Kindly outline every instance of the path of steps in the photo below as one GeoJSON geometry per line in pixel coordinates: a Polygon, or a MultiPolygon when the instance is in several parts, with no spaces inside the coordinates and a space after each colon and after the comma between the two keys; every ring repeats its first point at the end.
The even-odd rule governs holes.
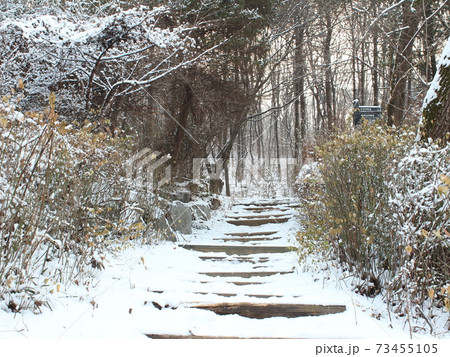
{"type": "MultiPolygon", "coordinates": [[[[180,248],[195,252],[196,258],[202,262],[204,269],[197,271],[197,280],[192,282],[193,286],[192,295],[196,297],[196,301],[186,301],[181,304],[183,308],[206,310],[220,316],[239,316],[246,319],[262,320],[280,317],[292,319],[307,316],[317,316],[340,313],[346,311],[346,306],[337,304],[308,304],[296,302],[302,296],[288,291],[298,291],[302,282],[291,283],[297,277],[292,261],[296,259],[293,234],[289,229],[295,226],[295,210],[297,203],[289,200],[281,201],[247,202],[235,205],[230,213],[225,217],[220,232],[208,240],[179,244],[180,248]],[[283,294],[279,293],[279,287],[286,278],[287,289],[283,289],[283,294]]],[[[192,333],[188,335],[167,333],[160,334],[149,331],[145,334],[151,338],[237,338],[241,336],[206,334],[199,335],[192,333]]],[[[157,293],[164,294],[164,290],[157,293]]]]}

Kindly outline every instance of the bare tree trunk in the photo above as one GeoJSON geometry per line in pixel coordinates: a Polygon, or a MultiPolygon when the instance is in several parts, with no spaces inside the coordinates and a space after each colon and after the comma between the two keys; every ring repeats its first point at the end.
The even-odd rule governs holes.
{"type": "MultiPolygon", "coordinates": [[[[279,114],[278,110],[272,110],[272,123],[274,131],[275,151],[276,159],[277,161],[278,173],[281,174],[280,157],[279,133],[278,122],[279,118],[279,114]]],[[[279,72],[272,72],[272,108],[278,108],[280,104],[279,101],[280,92],[279,91],[279,72]]]]}
{"type": "MultiPolygon", "coordinates": [[[[436,37],[436,27],[434,23],[433,19],[426,21],[425,25],[424,48],[424,54],[427,61],[425,68],[425,75],[428,82],[432,81],[436,73],[437,69],[437,65],[436,56],[433,50],[434,44],[436,37]]],[[[429,18],[432,17],[433,10],[430,2],[424,2],[424,8],[425,18],[429,18]]]]}
{"type": "Polygon", "coordinates": [[[333,128],[334,120],[333,114],[332,95],[332,82],[331,59],[331,47],[332,33],[333,29],[332,26],[331,15],[329,12],[325,12],[326,30],[326,35],[324,45],[324,55],[325,77],[325,98],[326,104],[327,126],[328,132],[332,132],[333,128]]]}
{"type": "MultiPolygon", "coordinates": [[[[301,165],[303,161],[303,156],[301,148],[306,136],[306,124],[307,120],[306,115],[305,74],[305,68],[306,64],[304,51],[305,51],[304,41],[305,39],[305,27],[303,24],[295,28],[295,45],[294,68],[294,95],[296,99],[294,103],[294,115],[295,119],[294,132],[294,156],[297,160],[297,163],[301,165]]],[[[305,21],[299,18],[297,21],[305,21]]]]}
{"type": "Polygon", "coordinates": [[[400,35],[395,63],[391,79],[391,92],[387,110],[388,120],[388,125],[401,126],[405,118],[408,73],[410,68],[410,62],[412,54],[415,32],[416,32],[419,19],[417,13],[411,10],[411,5],[409,1],[405,1],[402,5],[403,22],[402,25],[403,30],[400,35]]]}
{"type": "MultiPolygon", "coordinates": [[[[360,51],[360,55],[357,54],[359,58],[358,62],[359,66],[359,87],[358,85],[359,93],[359,101],[361,105],[366,104],[366,56],[367,58],[366,51],[366,43],[364,38],[359,42],[360,51]]],[[[359,18],[359,24],[357,24],[363,28],[366,28],[367,24],[367,15],[363,13],[362,18],[363,19],[359,18]]]]}
{"type": "Polygon", "coordinates": [[[230,183],[229,173],[228,160],[224,165],[225,182],[225,186],[226,196],[230,197],[231,196],[230,183]]]}
{"type": "Polygon", "coordinates": [[[224,169],[225,173],[225,179],[226,195],[231,196],[230,184],[229,175],[229,162],[234,144],[238,136],[242,124],[245,120],[246,114],[245,117],[230,125],[230,136],[228,140],[224,146],[218,154],[218,158],[222,159],[224,169]]]}
{"type": "Polygon", "coordinates": [[[355,28],[354,24],[356,24],[352,16],[352,20],[351,23],[352,25],[350,31],[351,31],[352,49],[351,67],[352,77],[352,93],[353,95],[352,100],[356,99],[360,99],[358,97],[356,74],[357,74],[357,64],[356,60],[357,56],[357,50],[356,43],[355,28]]]}
{"type": "Polygon", "coordinates": [[[256,134],[258,138],[257,141],[257,155],[258,159],[259,159],[263,158],[264,154],[263,134],[263,132],[264,134],[262,121],[258,121],[257,124],[256,129],[257,127],[257,134],[256,134]]]}
{"type": "Polygon", "coordinates": [[[372,33],[373,43],[373,59],[372,78],[373,100],[373,105],[378,106],[379,104],[379,94],[378,71],[379,64],[378,55],[379,57],[378,48],[378,30],[375,25],[372,33]]]}
{"type": "Polygon", "coordinates": [[[301,143],[303,144],[306,139],[307,123],[307,106],[306,102],[305,85],[305,75],[306,75],[304,66],[303,65],[300,74],[299,82],[300,102],[300,129],[301,143]]]}
{"type": "Polygon", "coordinates": [[[174,146],[171,154],[172,158],[172,163],[175,169],[173,170],[172,179],[176,177],[179,171],[179,158],[182,146],[183,139],[185,135],[185,131],[187,126],[187,121],[191,108],[193,101],[193,94],[192,89],[189,84],[185,83],[185,98],[182,104],[179,115],[178,120],[178,124],[177,129],[174,140],[174,146]]]}
{"type": "MultiPolygon", "coordinates": [[[[390,85],[390,80],[388,79],[392,78],[393,69],[393,65],[389,65],[391,66],[385,66],[383,69],[384,76],[383,77],[383,89],[384,87],[382,98],[382,103],[386,103],[386,107],[389,101],[390,90],[388,89],[390,85]]],[[[382,46],[383,57],[385,62],[391,64],[395,63],[394,62],[394,50],[391,45],[389,47],[385,40],[382,46]]]]}
{"type": "Polygon", "coordinates": [[[365,85],[366,87],[365,80],[365,60],[366,56],[365,49],[365,43],[361,41],[361,50],[360,71],[360,76],[359,89],[360,95],[359,97],[361,105],[364,105],[366,100],[365,99],[365,85]]]}
{"type": "Polygon", "coordinates": [[[322,109],[320,103],[321,103],[320,98],[320,88],[317,84],[315,87],[311,87],[311,92],[312,90],[313,97],[315,104],[316,113],[315,114],[315,129],[316,135],[320,135],[323,128],[324,119],[325,119],[322,113],[322,109]]]}
{"type": "Polygon", "coordinates": [[[301,155],[300,154],[300,109],[300,91],[299,76],[300,68],[302,65],[301,60],[300,47],[303,45],[300,43],[299,28],[297,28],[295,35],[295,42],[296,48],[294,58],[294,94],[295,98],[294,105],[294,156],[297,160],[297,163],[299,163],[301,155]]]}
{"type": "Polygon", "coordinates": [[[237,146],[236,150],[237,156],[237,161],[235,177],[235,181],[240,183],[243,179],[244,168],[243,155],[243,130],[242,130],[238,132],[237,141],[237,146]]]}

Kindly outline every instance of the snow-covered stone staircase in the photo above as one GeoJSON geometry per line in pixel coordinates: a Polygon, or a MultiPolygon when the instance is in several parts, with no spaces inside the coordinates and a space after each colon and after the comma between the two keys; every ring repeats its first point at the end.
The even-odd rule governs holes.
{"type": "MultiPolygon", "coordinates": [[[[289,200],[278,201],[277,200],[252,202],[248,201],[233,206],[232,211],[220,221],[210,237],[202,237],[185,244],[180,244],[179,248],[192,251],[195,255],[193,266],[199,267],[195,281],[192,281],[192,301],[184,301],[176,306],[153,304],[161,309],[173,309],[173,318],[181,320],[185,318],[182,312],[188,309],[200,309],[216,315],[214,326],[206,333],[197,333],[193,331],[198,320],[193,322],[188,334],[171,332],[165,333],[146,333],[149,338],[226,338],[259,337],[258,334],[242,336],[238,333],[229,332],[234,330],[228,317],[239,323],[240,319],[248,319],[263,320],[282,317],[290,319],[307,316],[317,316],[345,312],[346,305],[301,303],[301,283],[298,279],[296,268],[295,236],[296,230],[295,216],[297,203],[289,200]]],[[[279,333],[274,333],[272,337],[280,338],[279,333]]],[[[164,295],[165,291],[153,291],[164,295]]]]}

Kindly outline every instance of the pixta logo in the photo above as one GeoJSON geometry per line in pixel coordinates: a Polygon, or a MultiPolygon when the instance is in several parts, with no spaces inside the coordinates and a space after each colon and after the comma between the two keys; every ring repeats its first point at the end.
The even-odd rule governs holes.
{"type": "MultiPolygon", "coordinates": [[[[148,192],[152,192],[154,188],[154,172],[160,167],[170,160],[170,155],[164,155],[158,151],[153,151],[149,148],[145,148],[134,155],[126,161],[126,175],[129,180],[133,180],[138,189],[147,190],[148,192]]],[[[159,188],[170,182],[171,174],[171,168],[169,164],[164,170],[164,177],[156,182],[156,188],[159,188]]]]}

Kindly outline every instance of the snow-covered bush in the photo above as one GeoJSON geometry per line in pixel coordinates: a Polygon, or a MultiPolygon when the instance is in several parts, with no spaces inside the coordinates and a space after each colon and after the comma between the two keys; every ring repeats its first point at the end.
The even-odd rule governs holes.
{"type": "Polygon", "coordinates": [[[295,184],[295,188],[303,208],[300,212],[302,226],[306,227],[306,232],[300,231],[296,235],[301,247],[298,251],[300,261],[312,255],[321,255],[328,256],[329,249],[328,234],[326,230],[328,226],[327,220],[326,209],[323,199],[324,182],[321,175],[318,162],[314,162],[303,166],[297,176],[295,184]]]}
{"type": "Polygon", "coordinates": [[[56,6],[45,6],[45,0],[30,7],[6,5],[6,10],[0,10],[0,47],[3,49],[0,54],[0,94],[8,93],[19,77],[24,80],[27,95],[21,104],[29,110],[40,110],[51,92],[55,92],[57,111],[69,121],[84,120],[89,114],[98,117],[101,113],[112,119],[122,119],[121,114],[130,110],[120,100],[124,99],[137,101],[137,93],[146,91],[153,82],[172,72],[183,60],[188,61],[185,49],[192,45],[192,40],[188,37],[186,28],[175,23],[167,24],[164,19],[169,16],[169,8],[162,6],[152,8],[118,1],[99,2],[67,3],[56,6]]]}
{"type": "Polygon", "coordinates": [[[299,178],[299,192],[306,198],[306,231],[298,234],[301,244],[308,249],[319,250],[337,259],[344,268],[349,270],[359,279],[357,290],[363,294],[373,296],[382,292],[388,303],[395,307],[395,311],[413,317],[418,314],[411,306],[417,306],[421,318],[425,316],[425,306],[435,306],[450,310],[450,273],[449,224],[450,146],[439,147],[431,143],[416,143],[413,131],[398,132],[369,125],[355,132],[339,135],[319,148],[320,164],[315,172],[307,172],[299,178]]]}
{"type": "Polygon", "coordinates": [[[334,252],[341,262],[348,264],[351,270],[363,271],[367,277],[378,277],[385,267],[389,267],[392,263],[391,256],[391,225],[388,201],[389,191],[390,172],[389,168],[392,161],[397,154],[397,148],[400,140],[394,135],[386,132],[382,134],[382,130],[373,126],[366,126],[352,134],[344,133],[327,142],[318,150],[321,160],[319,168],[322,184],[316,187],[315,199],[310,210],[321,224],[311,224],[311,229],[318,230],[316,235],[327,235],[329,243],[335,248],[334,252]]]}
{"type": "MultiPolygon", "coordinates": [[[[97,130],[94,123],[87,123],[79,130],[59,120],[54,110],[55,98],[51,97],[49,106],[44,112],[23,114],[15,109],[20,105],[20,96],[15,98],[4,98],[0,108],[0,164],[2,168],[0,175],[0,300],[10,300],[13,310],[32,306],[33,300],[47,286],[50,291],[57,284],[80,284],[94,268],[104,268],[100,257],[111,241],[122,242],[136,237],[145,227],[143,223],[120,220],[126,215],[128,190],[122,163],[127,154],[127,142],[119,138],[112,139],[104,132],[97,130]],[[22,302],[17,301],[18,293],[22,298],[22,302]]],[[[22,90],[22,81],[18,87],[22,90]]]]}
{"type": "Polygon", "coordinates": [[[413,146],[396,165],[393,174],[389,204],[393,213],[392,218],[396,233],[394,237],[397,263],[394,277],[389,283],[387,291],[390,303],[404,310],[408,310],[411,304],[420,306],[424,311],[429,309],[430,319],[432,312],[430,307],[444,308],[450,312],[450,201],[449,197],[450,181],[450,145],[440,147],[432,143],[413,146]]]}

